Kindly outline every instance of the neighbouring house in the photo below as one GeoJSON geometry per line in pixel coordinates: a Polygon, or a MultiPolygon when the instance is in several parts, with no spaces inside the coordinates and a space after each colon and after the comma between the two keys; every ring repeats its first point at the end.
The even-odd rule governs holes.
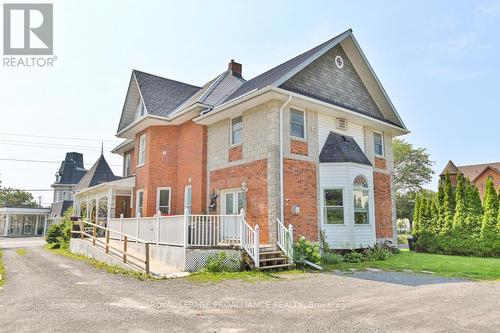
{"type": "Polygon", "coordinates": [[[489,163],[469,165],[457,166],[450,160],[445,167],[440,175],[441,179],[444,179],[446,172],[449,173],[452,186],[456,186],[457,176],[461,173],[467,180],[467,178],[471,181],[473,185],[477,187],[480,193],[481,198],[483,198],[488,178],[492,180],[497,189],[500,185],[500,162],[489,163]]]}
{"type": "Polygon", "coordinates": [[[85,174],[87,171],[84,167],[83,156],[81,153],[73,152],[67,152],[64,161],[61,162],[61,165],[55,176],[56,180],[51,186],[54,190],[53,201],[49,218],[52,220],[59,218],[65,213],[68,208],[72,207],[73,203],[73,195],[76,186],[85,174]]]}
{"type": "Polygon", "coordinates": [[[0,236],[10,237],[31,236],[41,236],[46,234],[48,226],[48,217],[50,212],[49,208],[14,207],[13,207],[0,207],[0,236]]]}
{"type": "Polygon", "coordinates": [[[236,214],[244,208],[247,224],[260,226],[260,244],[276,244],[278,220],[286,226],[293,224],[295,238],[302,236],[319,242],[321,230],[332,248],[358,248],[389,240],[396,244],[396,223],[393,178],[392,138],[409,133],[351,31],[347,31],[249,80],[244,79],[241,64],[231,60],[226,71],[201,86],[193,85],[134,70],[131,75],[116,136],[126,140],[112,151],[124,158],[123,178],[76,191],[88,209],[105,198],[109,216],[118,216],[113,207],[128,206],[122,212],[131,216],[178,215],[187,210],[193,214],[236,214]],[[83,193],[102,191],[83,200],[83,193]]]}

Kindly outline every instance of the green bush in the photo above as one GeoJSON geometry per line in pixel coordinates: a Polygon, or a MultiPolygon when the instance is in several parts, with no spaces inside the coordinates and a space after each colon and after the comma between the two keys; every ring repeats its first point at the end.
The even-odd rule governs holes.
{"type": "Polygon", "coordinates": [[[343,255],[343,258],[345,262],[354,263],[359,263],[363,261],[365,259],[362,253],[353,250],[349,252],[348,252],[343,255]]]}
{"type": "Polygon", "coordinates": [[[318,244],[314,244],[307,240],[302,235],[294,245],[294,262],[301,266],[305,266],[305,260],[316,264],[320,264],[321,260],[320,250],[318,244]]]}
{"type": "Polygon", "coordinates": [[[389,247],[389,246],[378,244],[376,244],[372,247],[370,247],[363,251],[364,259],[367,261],[378,261],[387,260],[392,254],[394,250],[389,247]]]}
{"type": "Polygon", "coordinates": [[[208,257],[204,270],[211,273],[230,272],[234,272],[239,270],[240,264],[238,260],[229,258],[225,252],[221,251],[208,257]]]}
{"type": "Polygon", "coordinates": [[[54,223],[48,228],[47,233],[45,238],[47,243],[53,245],[59,245],[59,238],[62,237],[63,232],[62,231],[63,227],[62,223],[54,223]]]}
{"type": "Polygon", "coordinates": [[[64,249],[69,248],[69,244],[71,236],[71,233],[73,222],[69,219],[73,212],[72,207],[65,212],[61,222],[53,224],[48,228],[46,238],[46,242],[52,246],[52,248],[62,248],[64,249]]]}
{"type": "Polygon", "coordinates": [[[334,252],[323,252],[321,255],[321,260],[322,264],[326,265],[330,265],[337,264],[344,261],[344,259],[341,255],[334,252]]]}

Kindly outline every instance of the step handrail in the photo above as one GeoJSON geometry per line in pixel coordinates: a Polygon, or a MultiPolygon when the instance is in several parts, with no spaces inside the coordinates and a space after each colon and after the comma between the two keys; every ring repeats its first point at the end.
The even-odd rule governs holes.
{"type": "Polygon", "coordinates": [[[293,228],[292,224],[289,224],[288,229],[278,218],[276,219],[277,223],[277,245],[285,254],[292,263],[293,260],[293,228]]]}
{"type": "Polygon", "coordinates": [[[96,244],[97,243],[103,244],[105,249],[105,254],[111,255],[109,250],[112,249],[122,254],[122,259],[125,264],[127,264],[127,257],[131,257],[144,263],[145,267],[144,270],[146,274],[150,275],[150,246],[151,242],[146,241],[130,235],[96,224],[85,220],[81,220],[76,222],[79,224],[80,230],[73,230],[74,224],[73,222],[71,233],[74,234],[80,234],[80,238],[84,240],[86,236],[91,239],[92,246],[97,247],[96,244]],[[129,238],[135,242],[144,244],[145,248],[145,252],[144,259],[140,258],[135,255],[128,252],[128,242],[129,238]],[[123,249],[120,249],[114,246],[109,243],[111,231],[112,232],[123,236],[123,249]],[[105,241],[103,241],[97,237],[97,228],[105,230],[105,241]],[[86,224],[91,225],[93,230],[92,234],[85,232],[82,227],[86,224]]]}
{"type": "Polygon", "coordinates": [[[249,255],[254,262],[255,267],[258,268],[260,265],[260,228],[258,224],[256,225],[254,229],[248,224],[244,218],[244,213],[242,212],[241,224],[242,226],[241,234],[242,232],[241,239],[241,246],[244,251],[249,255]]]}

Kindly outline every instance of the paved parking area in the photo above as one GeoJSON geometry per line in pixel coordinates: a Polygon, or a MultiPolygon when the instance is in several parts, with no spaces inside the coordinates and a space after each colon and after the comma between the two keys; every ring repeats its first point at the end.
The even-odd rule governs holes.
{"type": "Polygon", "coordinates": [[[495,332],[500,326],[500,283],[488,282],[483,283],[449,280],[441,280],[424,284],[401,284],[401,276],[391,278],[387,273],[376,272],[341,275],[326,273],[289,275],[269,281],[248,282],[235,280],[209,284],[194,283],[184,279],[153,281],[140,281],[127,276],[109,274],[84,263],[50,253],[40,246],[26,247],[27,253],[21,256],[11,247],[4,250],[4,260],[7,267],[8,280],[0,294],[0,331],[13,332],[49,331],[53,332],[80,331],[187,332],[391,332],[412,331],[495,332]]]}

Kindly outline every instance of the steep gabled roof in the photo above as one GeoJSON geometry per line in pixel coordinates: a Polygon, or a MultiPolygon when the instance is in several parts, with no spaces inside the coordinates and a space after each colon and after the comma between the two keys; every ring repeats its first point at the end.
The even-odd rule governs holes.
{"type": "Polygon", "coordinates": [[[89,171],[85,175],[77,185],[75,190],[80,190],[98,185],[102,183],[120,179],[121,177],[114,175],[103,155],[101,154],[99,158],[89,171]]]}
{"type": "Polygon", "coordinates": [[[450,160],[449,161],[445,167],[440,175],[442,176],[446,174],[447,171],[450,175],[458,174],[460,171],[454,163],[450,160]]]}
{"type": "Polygon", "coordinates": [[[472,181],[475,179],[487,169],[489,168],[496,172],[500,173],[500,162],[495,162],[491,163],[487,163],[479,164],[472,165],[458,166],[458,168],[463,175],[467,178],[467,177],[472,181]]]}
{"type": "Polygon", "coordinates": [[[342,135],[331,131],[323,147],[319,157],[320,163],[344,162],[348,162],[372,166],[370,162],[357,143],[351,136],[342,135]]]}
{"type": "Polygon", "coordinates": [[[305,64],[311,62],[332,47],[336,45],[352,33],[350,29],[343,33],[287,61],[247,81],[233,93],[223,102],[227,102],[242,96],[252,91],[264,88],[270,85],[278,86],[282,83],[284,77],[290,77],[290,73],[300,68],[303,68],[305,64]]]}
{"type": "Polygon", "coordinates": [[[202,88],[196,86],[168,79],[154,75],[135,70],[134,73],[147,113],[150,114],[160,116],[167,116],[194,94],[202,88]]]}

